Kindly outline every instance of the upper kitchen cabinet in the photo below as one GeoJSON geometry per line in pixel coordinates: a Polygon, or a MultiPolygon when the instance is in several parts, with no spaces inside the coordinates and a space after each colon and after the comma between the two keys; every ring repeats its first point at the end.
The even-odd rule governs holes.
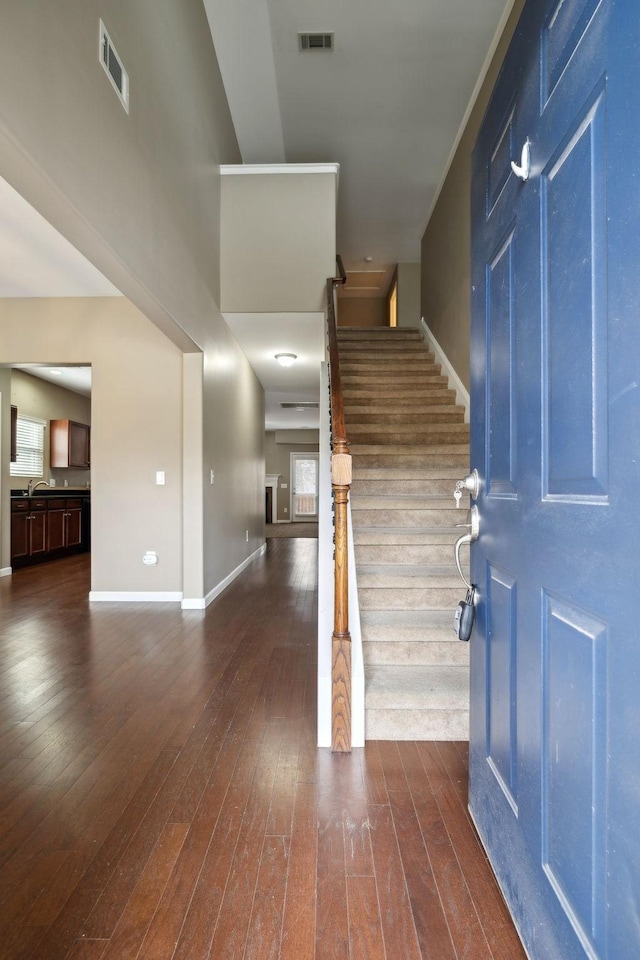
{"type": "Polygon", "coordinates": [[[50,420],[50,467],[55,468],[64,468],[71,467],[85,469],[90,468],[90,429],[88,425],[69,420],[50,420]]]}

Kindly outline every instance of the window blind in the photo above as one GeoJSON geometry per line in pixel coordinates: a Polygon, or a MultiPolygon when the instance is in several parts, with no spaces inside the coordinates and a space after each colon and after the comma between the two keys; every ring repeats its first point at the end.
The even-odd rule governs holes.
{"type": "Polygon", "coordinates": [[[10,476],[16,476],[42,477],[44,465],[44,431],[46,422],[42,420],[18,415],[17,419],[16,440],[17,460],[10,463],[10,476]]]}

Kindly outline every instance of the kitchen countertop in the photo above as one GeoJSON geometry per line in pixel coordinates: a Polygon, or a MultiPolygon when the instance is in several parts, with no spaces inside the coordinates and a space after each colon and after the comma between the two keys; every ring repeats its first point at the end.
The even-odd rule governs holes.
{"type": "MultiPolygon", "coordinates": [[[[50,489],[44,488],[39,488],[31,495],[30,499],[38,498],[73,497],[90,497],[92,490],[85,488],[58,488],[50,489]]],[[[11,499],[29,499],[27,493],[20,490],[11,490],[11,499]]]]}

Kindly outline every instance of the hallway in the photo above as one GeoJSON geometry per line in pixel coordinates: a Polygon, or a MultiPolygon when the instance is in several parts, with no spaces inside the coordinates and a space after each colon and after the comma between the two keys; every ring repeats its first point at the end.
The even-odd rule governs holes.
{"type": "Polygon", "coordinates": [[[347,757],[315,748],[316,540],[270,538],[267,551],[205,611],[182,611],[172,604],[88,604],[89,570],[87,555],[23,570],[0,581],[1,746],[0,753],[0,960],[206,960],[518,960],[525,957],[466,813],[466,744],[372,742],[347,757]]]}

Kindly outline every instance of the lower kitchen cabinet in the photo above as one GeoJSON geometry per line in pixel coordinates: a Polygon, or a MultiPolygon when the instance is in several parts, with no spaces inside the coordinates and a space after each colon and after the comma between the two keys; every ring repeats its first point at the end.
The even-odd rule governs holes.
{"type": "Polygon", "coordinates": [[[15,568],[46,560],[51,560],[89,549],[88,519],[89,513],[88,498],[81,497],[73,498],[54,497],[32,498],[15,498],[11,499],[11,564],[15,568]]]}
{"type": "Polygon", "coordinates": [[[46,500],[30,500],[12,501],[11,527],[12,565],[16,561],[31,562],[44,556],[47,551],[47,541],[46,537],[47,523],[46,500]]]}
{"type": "Polygon", "coordinates": [[[63,500],[52,499],[48,501],[47,520],[47,552],[62,551],[81,546],[83,542],[82,500],[80,498],[63,500]]]}

